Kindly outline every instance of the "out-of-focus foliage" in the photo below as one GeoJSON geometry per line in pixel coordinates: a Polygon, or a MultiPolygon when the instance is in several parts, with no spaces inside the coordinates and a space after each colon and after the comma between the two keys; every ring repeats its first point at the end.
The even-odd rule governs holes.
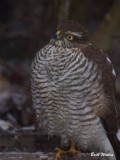
{"type": "Polygon", "coordinates": [[[7,125],[8,123],[8,128],[11,127],[9,128],[13,127],[18,128],[24,125],[30,125],[34,123],[35,119],[35,117],[33,109],[31,103],[30,88],[30,81],[29,72],[30,62],[28,61],[22,62],[24,61],[16,61],[13,60],[9,61],[1,61],[0,64],[0,120],[0,126],[7,129],[7,125]]]}

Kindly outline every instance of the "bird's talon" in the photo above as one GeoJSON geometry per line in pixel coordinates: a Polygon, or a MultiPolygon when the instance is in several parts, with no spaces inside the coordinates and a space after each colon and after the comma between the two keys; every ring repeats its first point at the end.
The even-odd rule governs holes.
{"type": "Polygon", "coordinates": [[[77,150],[76,149],[74,143],[72,141],[70,149],[68,151],[64,151],[57,147],[55,149],[57,152],[54,160],[59,160],[62,154],[63,155],[69,153],[74,155],[75,154],[79,154],[81,152],[77,150]]]}
{"type": "Polygon", "coordinates": [[[57,155],[57,153],[54,160],[59,160],[60,159],[60,155],[57,155]]]}
{"type": "Polygon", "coordinates": [[[55,149],[57,152],[55,156],[55,159],[53,160],[59,160],[61,156],[61,155],[66,153],[67,152],[60,149],[61,148],[56,147],[55,149]]]}

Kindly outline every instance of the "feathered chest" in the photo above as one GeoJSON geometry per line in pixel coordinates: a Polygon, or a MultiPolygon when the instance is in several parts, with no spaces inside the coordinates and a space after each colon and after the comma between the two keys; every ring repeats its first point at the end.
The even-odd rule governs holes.
{"type": "Polygon", "coordinates": [[[47,71],[48,74],[51,80],[58,83],[61,82],[65,84],[71,84],[82,83],[86,81],[90,83],[91,82],[98,78],[98,69],[96,64],[88,59],[84,56],[84,52],[83,54],[80,49],[76,48],[71,49],[58,47],[54,46],[49,46],[49,51],[45,52],[47,53],[45,57],[45,63],[47,71]]]}

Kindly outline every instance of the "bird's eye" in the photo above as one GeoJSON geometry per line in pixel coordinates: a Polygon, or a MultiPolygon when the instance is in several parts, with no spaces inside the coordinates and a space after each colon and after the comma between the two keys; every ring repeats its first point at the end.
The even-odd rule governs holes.
{"type": "Polygon", "coordinates": [[[67,39],[69,40],[73,40],[75,38],[71,35],[67,35],[67,39]]]}

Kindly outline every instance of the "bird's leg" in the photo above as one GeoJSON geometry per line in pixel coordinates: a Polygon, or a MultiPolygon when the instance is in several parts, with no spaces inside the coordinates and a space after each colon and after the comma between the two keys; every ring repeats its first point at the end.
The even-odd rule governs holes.
{"type": "Polygon", "coordinates": [[[81,152],[77,150],[76,149],[73,141],[71,141],[71,145],[70,149],[66,152],[68,153],[75,154],[79,154],[81,152]]]}
{"type": "Polygon", "coordinates": [[[69,154],[69,153],[74,155],[75,154],[79,154],[81,152],[77,150],[76,150],[75,146],[72,140],[71,142],[71,146],[69,150],[68,151],[64,151],[57,147],[55,149],[57,152],[55,158],[55,160],[59,160],[61,156],[61,155],[68,154],[69,154]]]}

